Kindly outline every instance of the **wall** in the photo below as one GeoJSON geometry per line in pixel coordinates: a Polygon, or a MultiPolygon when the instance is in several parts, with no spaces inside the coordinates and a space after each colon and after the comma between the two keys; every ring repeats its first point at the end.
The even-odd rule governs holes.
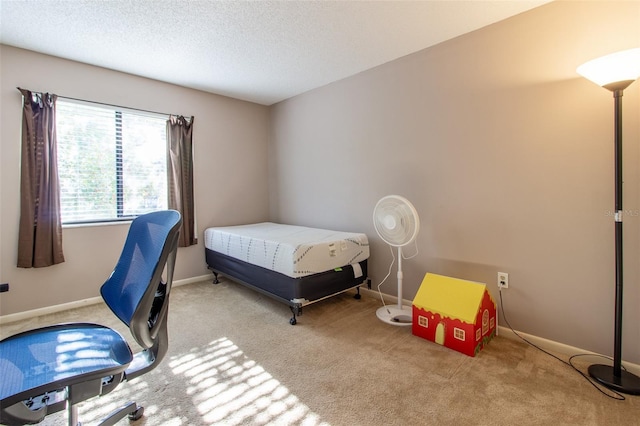
{"type": "Polygon", "coordinates": [[[16,86],[36,91],[47,91],[63,96],[167,113],[194,115],[195,189],[197,228],[200,241],[196,246],[179,249],[174,279],[185,279],[208,274],[204,258],[203,230],[208,226],[235,224],[268,219],[267,146],[269,120],[268,107],[223,97],[6,46],[0,46],[1,70],[0,93],[0,157],[2,161],[0,176],[1,215],[0,220],[0,281],[10,283],[10,292],[0,294],[0,316],[98,296],[99,287],[110,273],[120,253],[128,228],[127,224],[73,228],[65,228],[62,233],[66,263],[42,269],[20,269],[16,267],[19,212],[19,171],[22,98],[16,86]]]}
{"type": "MultiPolygon", "coordinates": [[[[640,2],[555,2],[272,106],[270,148],[270,209],[272,219],[284,222],[368,233],[372,245],[370,275],[375,286],[386,275],[391,259],[388,247],[377,237],[371,219],[373,207],[382,196],[395,193],[408,197],[418,209],[422,225],[418,240],[419,255],[404,262],[404,298],[412,300],[426,271],[486,282],[497,300],[496,273],[502,271],[510,273],[510,288],[503,293],[506,317],[516,330],[608,355],[613,349],[614,264],[613,177],[613,99],[611,93],[580,77],[574,70],[581,63],[607,53],[640,46],[640,2]]],[[[624,360],[640,363],[640,213],[640,106],[640,81],[624,91],[624,153],[625,239],[625,262],[624,360]]],[[[395,273],[382,287],[384,293],[396,294],[395,273]]]]}

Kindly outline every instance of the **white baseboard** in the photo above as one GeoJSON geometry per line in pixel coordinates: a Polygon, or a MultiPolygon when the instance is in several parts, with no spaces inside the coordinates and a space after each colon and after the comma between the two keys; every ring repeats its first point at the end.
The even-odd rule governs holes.
{"type": "MultiPolygon", "coordinates": [[[[84,299],[67,303],[55,305],[17,313],[0,316],[0,325],[36,317],[91,305],[100,303],[103,301],[102,297],[98,296],[92,298],[84,299]]],[[[173,287],[199,282],[212,279],[211,275],[204,275],[195,277],[173,281],[173,287]]]]}
{"type": "Polygon", "coordinates": [[[173,281],[173,285],[175,287],[204,281],[208,281],[213,282],[213,276],[210,274],[206,274],[208,275],[204,275],[185,279],[173,281]]]}
{"type": "MultiPolygon", "coordinates": [[[[555,354],[561,354],[569,357],[573,355],[580,354],[593,355],[593,357],[585,356],[586,360],[590,358],[592,363],[610,364],[612,363],[602,358],[603,355],[593,352],[536,336],[517,331],[516,331],[520,336],[535,345],[547,351],[549,351],[555,354]]],[[[511,339],[522,341],[509,327],[499,326],[498,332],[500,336],[511,339]]],[[[640,364],[636,364],[623,361],[622,364],[626,370],[640,377],[640,364]]]]}
{"type": "MultiPolygon", "coordinates": [[[[567,357],[578,354],[582,354],[593,355],[592,362],[597,363],[608,364],[607,361],[602,359],[602,355],[586,350],[536,336],[524,333],[516,330],[515,332],[509,328],[504,326],[498,326],[497,335],[507,338],[522,341],[515,333],[516,333],[531,343],[547,351],[557,354],[561,354],[567,357]]],[[[623,361],[623,366],[630,372],[640,377],[640,364],[636,364],[623,361]]],[[[366,294],[379,299],[380,295],[377,291],[367,289],[361,286],[361,293],[366,294]]],[[[397,297],[387,294],[383,294],[385,301],[392,301],[392,303],[397,303],[397,297]]],[[[403,299],[403,305],[412,306],[412,301],[403,299]]]]}

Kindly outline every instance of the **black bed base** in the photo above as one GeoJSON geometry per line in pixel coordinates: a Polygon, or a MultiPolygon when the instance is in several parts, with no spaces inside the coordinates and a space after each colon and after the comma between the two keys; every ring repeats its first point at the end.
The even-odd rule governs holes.
{"type": "Polygon", "coordinates": [[[292,278],[280,273],[263,268],[206,248],[205,252],[207,265],[214,275],[214,283],[218,284],[218,274],[222,274],[231,279],[263,294],[288,305],[292,312],[293,316],[289,321],[294,326],[297,322],[296,316],[302,314],[302,307],[352,289],[357,289],[356,299],[360,299],[359,288],[367,279],[367,259],[359,263],[362,270],[362,276],[355,278],[353,266],[347,265],[337,269],[298,278],[292,278]]]}

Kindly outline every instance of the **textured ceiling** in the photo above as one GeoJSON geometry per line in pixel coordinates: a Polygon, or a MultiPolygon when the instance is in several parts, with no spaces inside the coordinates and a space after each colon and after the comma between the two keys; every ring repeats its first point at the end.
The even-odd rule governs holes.
{"type": "Polygon", "coordinates": [[[299,1],[109,0],[0,0],[0,43],[210,92],[268,105],[346,77],[496,22],[548,2],[543,0],[456,1],[299,1]]]}

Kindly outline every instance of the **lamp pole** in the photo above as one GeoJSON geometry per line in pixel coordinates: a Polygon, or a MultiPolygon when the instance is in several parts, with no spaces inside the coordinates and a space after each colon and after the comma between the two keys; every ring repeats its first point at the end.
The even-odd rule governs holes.
{"type": "Polygon", "coordinates": [[[622,329],[623,293],[623,204],[622,143],[622,103],[623,89],[613,90],[614,104],[614,124],[615,154],[614,158],[615,164],[615,275],[616,279],[615,296],[614,351],[614,377],[621,377],[622,329]]]}

